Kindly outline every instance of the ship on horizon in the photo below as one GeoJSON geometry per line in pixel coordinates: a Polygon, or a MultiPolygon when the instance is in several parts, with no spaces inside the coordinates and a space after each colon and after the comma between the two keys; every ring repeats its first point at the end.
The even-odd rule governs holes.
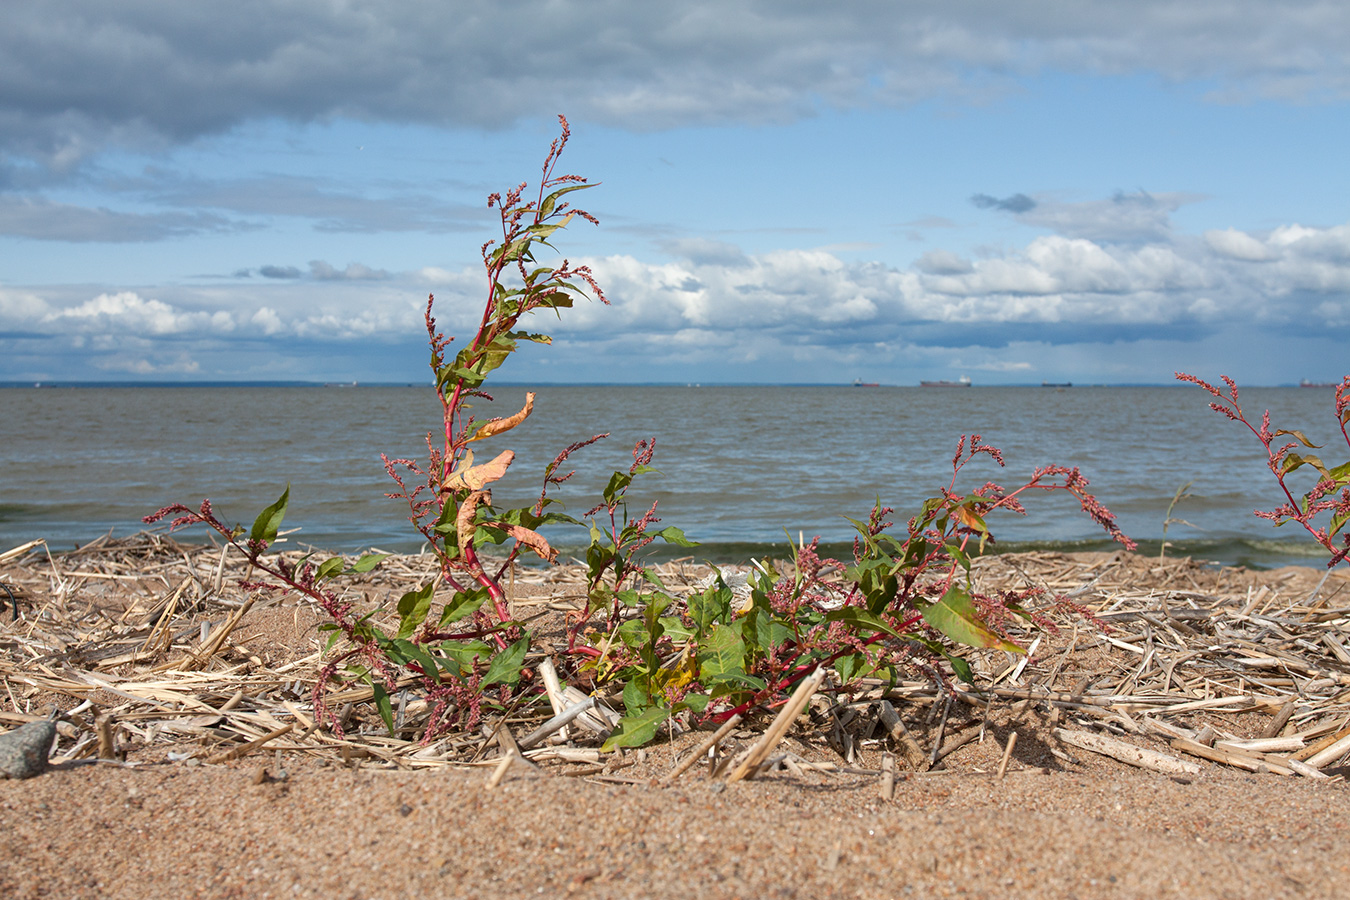
{"type": "Polygon", "coordinates": [[[920,381],[920,386],[925,387],[968,387],[972,386],[972,381],[968,376],[962,375],[958,380],[954,381],[947,380],[925,381],[920,381]]]}

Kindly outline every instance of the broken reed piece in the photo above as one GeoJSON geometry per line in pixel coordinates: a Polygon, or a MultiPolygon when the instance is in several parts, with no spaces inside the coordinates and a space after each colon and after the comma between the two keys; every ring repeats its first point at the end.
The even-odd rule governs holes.
{"type": "Polygon", "coordinates": [[[116,758],[116,748],[112,725],[112,715],[103,715],[94,719],[98,745],[98,758],[108,760],[116,758]]]}
{"type": "MultiPolygon", "coordinates": [[[[552,659],[547,657],[539,663],[537,669],[543,682],[548,699],[555,715],[562,713],[566,709],[567,703],[562,686],[552,659]]],[[[568,729],[565,727],[559,730],[560,735],[565,741],[568,736],[568,729]]],[[[511,573],[514,579],[514,566],[511,573]]]]}
{"type": "Polygon", "coordinates": [[[824,681],[828,671],[823,667],[818,667],[815,671],[801,682],[794,693],[773,721],[767,731],[750,750],[743,761],[730,773],[727,780],[731,783],[753,776],[775,747],[824,681]]]}
{"type": "Polygon", "coordinates": [[[884,800],[889,801],[893,800],[895,791],[895,760],[893,754],[885,753],[882,759],[881,795],[884,800]]]}
{"type": "Polygon", "coordinates": [[[289,723],[259,738],[209,758],[206,762],[210,764],[222,763],[243,757],[269,742],[290,732],[294,729],[295,723],[289,723]]]}
{"type": "Polygon", "coordinates": [[[1303,761],[1311,767],[1319,769],[1334,762],[1343,755],[1350,751],[1350,733],[1343,737],[1303,761]]]}
{"type": "Polygon", "coordinates": [[[883,699],[879,705],[879,718],[882,725],[899,748],[903,757],[910,767],[916,771],[925,771],[929,766],[926,755],[906,727],[897,711],[890,701],[883,699]]]}
{"type": "Polygon", "coordinates": [[[1196,775],[1201,771],[1198,765],[1168,755],[1088,732],[1056,728],[1054,734],[1063,742],[1079,748],[1110,757],[1133,766],[1144,768],[1170,775],[1196,775]]]}
{"type": "MultiPolygon", "coordinates": [[[[1335,732],[1320,739],[1296,753],[1293,758],[1306,762],[1317,767],[1326,763],[1314,763],[1312,759],[1320,757],[1331,748],[1344,743],[1346,739],[1350,737],[1350,724],[1346,724],[1335,732]]],[[[1336,757],[1331,757],[1327,762],[1336,757]]]]}
{"type": "Polygon", "coordinates": [[[595,707],[597,700],[593,697],[586,698],[551,718],[534,731],[518,742],[520,749],[528,749],[595,707]]]}
{"type": "Polygon", "coordinates": [[[1006,746],[997,771],[997,777],[1001,780],[1005,777],[1008,765],[1018,737],[1018,733],[1014,730],[1009,736],[1006,746]]]}
{"type": "Polygon", "coordinates": [[[1279,736],[1295,710],[1295,702],[1291,700],[1285,703],[1279,710],[1261,734],[1261,738],[1274,738],[1279,736]]]}
{"type": "Polygon", "coordinates": [[[1179,737],[1169,742],[1172,747],[1188,754],[1245,770],[1260,773],[1269,773],[1288,776],[1296,773],[1281,761],[1277,762],[1268,757],[1263,757],[1220,747],[1213,747],[1179,737]]]}
{"type": "Polygon", "coordinates": [[[662,778],[663,783],[670,783],[679,777],[726,737],[742,720],[742,715],[737,714],[725,722],[710,736],[702,742],[689,756],[662,778]]]}
{"type": "Polygon", "coordinates": [[[506,772],[516,758],[516,754],[508,752],[501,759],[495,768],[486,786],[488,790],[493,790],[498,786],[504,777],[506,772]]]}

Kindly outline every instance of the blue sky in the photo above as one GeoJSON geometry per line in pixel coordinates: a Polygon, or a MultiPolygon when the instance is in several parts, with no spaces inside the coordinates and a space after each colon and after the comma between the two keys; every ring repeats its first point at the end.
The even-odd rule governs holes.
{"type": "Polygon", "coordinates": [[[493,232],[485,195],[535,177],[561,111],[574,127],[562,168],[603,184],[582,196],[602,226],[573,225],[557,244],[570,259],[591,265],[614,305],[581,307],[548,324],[557,342],[514,359],[501,375],[510,381],[887,382],[968,376],[977,383],[1166,382],[1177,369],[1259,385],[1345,375],[1350,313],[1350,8],[1338,2],[928,3],[381,3],[256,0],[214,6],[18,0],[4,7],[0,62],[0,380],[425,380],[421,307],[434,291],[444,327],[463,335],[485,292],[477,249],[493,232]]]}

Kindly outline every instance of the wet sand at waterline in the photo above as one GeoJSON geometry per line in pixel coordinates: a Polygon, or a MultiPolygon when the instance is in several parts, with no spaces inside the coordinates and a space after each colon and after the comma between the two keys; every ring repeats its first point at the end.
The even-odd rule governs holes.
{"type": "MultiPolygon", "coordinates": [[[[914,677],[885,694],[925,757],[915,768],[877,720],[883,687],[867,686],[851,698],[818,696],[776,749],[777,764],[753,779],[729,784],[701,762],[672,782],[662,781],[710,732],[696,730],[636,751],[598,756],[587,734],[503,765],[501,743],[471,733],[425,749],[412,731],[390,739],[366,703],[354,702],[346,742],[307,728],[321,616],[291,597],[248,608],[209,659],[188,666],[205,621],[219,623],[242,608],[228,560],[218,592],[193,593],[214,578],[218,548],[119,546],[79,555],[0,560],[0,580],[19,588],[21,618],[0,622],[0,727],[11,728],[47,711],[91,701],[112,720],[119,760],[96,762],[94,731],[64,722],[51,769],[34,779],[0,782],[0,897],[801,897],[1334,897],[1350,884],[1350,804],[1343,757],[1320,763],[1321,778],[1276,774],[1296,751],[1234,753],[1229,761],[1259,761],[1255,772],[1179,750],[1188,734],[1241,743],[1269,732],[1309,748],[1339,733],[1350,713],[1350,665],[1342,658],[1350,629],[1350,577],[1306,568],[1254,571],[1118,554],[1038,554],[979,560],[976,582],[991,589],[1031,581],[1060,591],[1091,583],[1079,599],[1109,624],[1109,633],[1065,618],[1015,674],[1003,653],[970,653],[977,684],[953,697],[914,677]],[[1171,774],[1122,763],[1061,739],[1081,731],[1166,755],[1191,767],[1171,774]],[[216,762],[274,724],[293,729],[228,761],[216,762]],[[892,791],[883,774],[888,756],[896,767],[892,791]],[[182,584],[176,609],[161,604],[182,584]]],[[[520,572],[511,599],[545,636],[579,591],[574,572],[520,572]]],[[[372,602],[422,577],[426,561],[408,556],[378,570],[359,588],[372,602]]],[[[748,721],[722,745],[725,757],[753,744],[768,717],[748,721]]],[[[518,739],[547,716],[521,713],[507,723],[518,739]]],[[[675,587],[702,574],[670,563],[662,572],[675,587]]]]}

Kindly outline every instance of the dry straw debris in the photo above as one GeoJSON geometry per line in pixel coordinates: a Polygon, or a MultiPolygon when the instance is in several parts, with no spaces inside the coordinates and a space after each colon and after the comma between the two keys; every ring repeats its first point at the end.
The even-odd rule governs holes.
{"type": "MultiPolygon", "coordinates": [[[[883,788],[922,772],[1003,775],[1073,767],[1083,750],[1183,779],[1212,764],[1279,776],[1343,780],[1350,757],[1350,575],[1298,568],[1260,572],[1120,553],[1109,554],[1035,553],[977,559],[975,584],[982,592],[1039,588],[1071,598],[1088,616],[1051,609],[1058,630],[1027,633],[1029,656],[966,648],[976,684],[926,678],[890,685],[872,681],[843,693],[830,672],[811,680],[796,706],[775,717],[670,733],[665,782],[703,765],[715,777],[801,777],[805,772],[875,774],[883,788]]],[[[514,570],[509,597],[515,615],[544,636],[526,665],[540,674],[541,690],[479,729],[423,744],[428,706],[408,691],[398,694],[394,735],[387,732],[364,685],[338,689],[328,696],[346,724],[344,739],[316,726],[310,699],[322,662],[319,611],[302,598],[243,592],[247,566],[226,548],[182,544],[158,532],[104,539],[59,555],[38,541],[0,555],[0,579],[16,597],[0,624],[0,725],[10,729],[60,713],[53,761],[59,767],[96,759],[127,765],[224,763],[264,751],[322,763],[405,769],[484,765],[505,776],[509,758],[609,781],[647,780],[616,774],[647,754],[598,751],[620,699],[557,683],[547,653],[565,640],[563,616],[585,604],[586,574],[580,563],[514,570]]],[[[430,556],[403,555],[352,581],[347,599],[372,610],[427,580],[437,567],[430,556]]],[[[685,559],[658,567],[665,583],[693,588],[709,571],[685,559]]]]}

